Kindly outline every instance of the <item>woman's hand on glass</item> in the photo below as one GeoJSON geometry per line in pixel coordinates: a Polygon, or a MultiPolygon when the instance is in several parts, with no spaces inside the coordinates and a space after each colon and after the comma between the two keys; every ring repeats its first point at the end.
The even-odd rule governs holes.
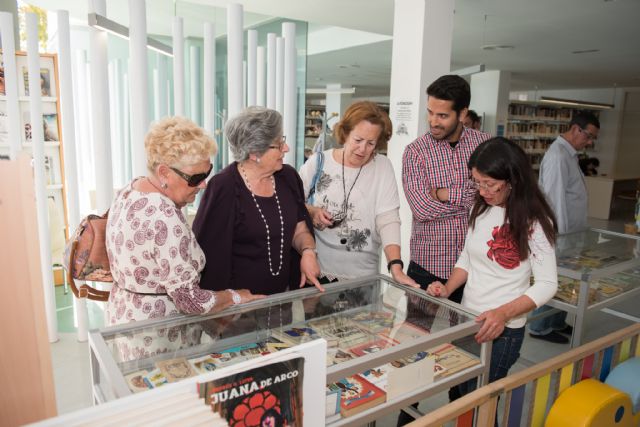
{"type": "Polygon", "coordinates": [[[266,298],[266,295],[260,294],[252,294],[249,290],[245,289],[239,289],[241,290],[236,290],[237,294],[240,296],[240,300],[239,304],[247,303],[252,301],[266,298]]]}
{"type": "Polygon", "coordinates": [[[482,313],[475,319],[476,323],[482,323],[481,328],[475,336],[476,341],[480,343],[492,341],[503,333],[507,320],[506,316],[500,309],[492,309],[482,313]]]}
{"type": "Polygon", "coordinates": [[[313,207],[309,209],[310,211],[310,215],[315,229],[322,230],[326,228],[326,227],[330,227],[333,223],[333,217],[328,211],[321,207],[313,207]]]}
{"type": "Polygon", "coordinates": [[[321,274],[319,265],[318,264],[315,251],[311,250],[306,250],[302,252],[300,264],[301,275],[300,284],[300,288],[304,287],[306,283],[313,284],[316,288],[322,292],[324,292],[324,288],[319,282],[318,278],[321,274]]]}
{"type": "Polygon", "coordinates": [[[398,283],[416,288],[420,288],[420,285],[407,275],[403,271],[400,265],[396,264],[391,267],[391,274],[394,281],[398,283]]]}
{"type": "Polygon", "coordinates": [[[439,281],[435,281],[428,285],[428,286],[426,290],[427,294],[432,296],[446,298],[449,296],[449,292],[445,285],[443,284],[439,281]]]}

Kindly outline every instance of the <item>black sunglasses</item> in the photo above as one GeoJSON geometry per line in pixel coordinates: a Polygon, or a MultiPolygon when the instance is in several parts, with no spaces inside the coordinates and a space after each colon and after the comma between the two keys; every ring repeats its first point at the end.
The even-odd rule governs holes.
{"type": "Polygon", "coordinates": [[[213,168],[212,163],[209,170],[205,173],[200,173],[192,175],[189,175],[183,172],[178,169],[171,167],[169,168],[173,171],[186,181],[189,187],[196,187],[206,179],[210,174],[213,168]]]}

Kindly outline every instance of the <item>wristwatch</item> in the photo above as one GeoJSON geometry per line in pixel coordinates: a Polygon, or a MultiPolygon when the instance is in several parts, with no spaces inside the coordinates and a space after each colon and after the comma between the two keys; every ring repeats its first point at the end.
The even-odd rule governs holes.
{"type": "Polygon", "coordinates": [[[400,259],[394,259],[390,261],[389,262],[387,266],[389,273],[393,264],[399,264],[403,270],[404,266],[403,261],[400,259]]]}
{"type": "Polygon", "coordinates": [[[228,289],[228,290],[231,295],[232,300],[234,305],[240,304],[242,300],[241,295],[240,297],[239,293],[234,290],[230,289],[228,289]]]}

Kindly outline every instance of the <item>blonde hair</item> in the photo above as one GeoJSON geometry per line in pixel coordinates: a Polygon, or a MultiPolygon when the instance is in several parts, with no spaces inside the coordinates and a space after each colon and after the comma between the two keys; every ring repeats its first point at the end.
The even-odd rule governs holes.
{"type": "Polygon", "coordinates": [[[187,167],[208,159],[217,153],[217,145],[214,140],[205,133],[203,129],[187,118],[178,116],[164,118],[154,123],[147,134],[144,141],[147,158],[147,169],[153,173],[158,165],[163,164],[178,168],[187,167]]]}

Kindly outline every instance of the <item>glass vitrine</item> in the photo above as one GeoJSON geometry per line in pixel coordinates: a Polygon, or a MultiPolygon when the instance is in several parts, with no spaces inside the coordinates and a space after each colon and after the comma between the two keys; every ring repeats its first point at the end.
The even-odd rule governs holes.
{"type": "Polygon", "coordinates": [[[476,315],[456,304],[427,296],[423,291],[396,284],[385,275],[327,285],[324,294],[313,288],[299,289],[230,308],[220,313],[204,316],[181,316],[142,321],[90,332],[91,366],[95,403],[107,401],[226,366],[315,339],[325,339],[327,343],[327,423],[338,425],[355,425],[374,420],[386,412],[400,408],[473,377],[486,378],[490,344],[477,345],[473,337],[480,327],[474,320],[476,315]],[[378,397],[367,401],[367,405],[360,405],[362,395],[378,397]]]}
{"type": "Polygon", "coordinates": [[[607,308],[623,300],[631,299],[640,292],[640,239],[633,236],[602,230],[592,229],[587,231],[559,236],[556,254],[557,258],[559,287],[556,295],[549,305],[576,315],[571,346],[575,347],[581,344],[589,314],[599,310],[604,310],[608,313],[636,321],[640,319],[607,308]]]}

